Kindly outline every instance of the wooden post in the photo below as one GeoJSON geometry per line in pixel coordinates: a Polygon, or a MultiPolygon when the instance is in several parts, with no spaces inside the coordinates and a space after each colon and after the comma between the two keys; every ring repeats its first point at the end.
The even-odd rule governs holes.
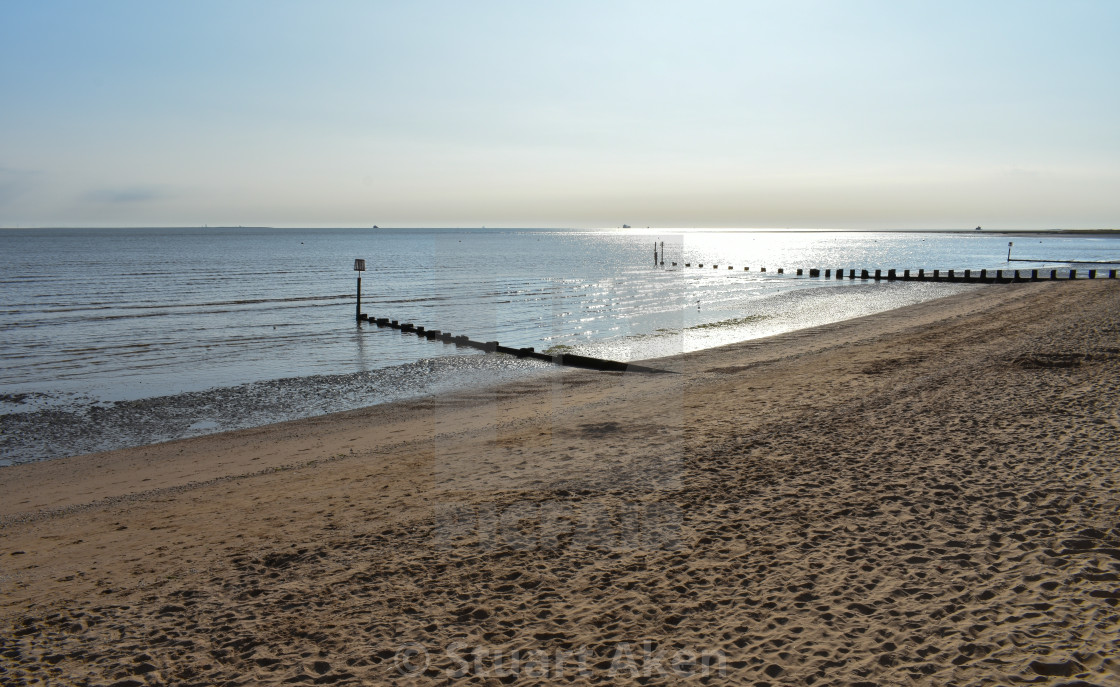
{"type": "Polygon", "coordinates": [[[1077,270],[1075,269],[1071,269],[1069,273],[1069,279],[1076,279],[1077,277],[1077,270]]]}
{"type": "Polygon", "coordinates": [[[1088,273],[1088,278],[1091,279],[1095,279],[1096,277],[1096,272],[1098,272],[1094,269],[1090,269],[1088,273]]]}
{"type": "Polygon", "coordinates": [[[362,320],[361,305],[361,277],[362,273],[366,268],[364,259],[355,259],[354,269],[357,273],[356,306],[356,321],[359,322],[362,320]]]}

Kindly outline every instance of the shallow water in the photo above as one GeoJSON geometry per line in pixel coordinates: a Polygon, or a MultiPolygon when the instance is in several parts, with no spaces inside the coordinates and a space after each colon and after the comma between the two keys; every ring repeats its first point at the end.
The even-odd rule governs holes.
{"type": "MultiPolygon", "coordinates": [[[[539,230],[289,230],[247,229],[79,229],[0,232],[5,264],[0,312],[1,464],[138,444],[322,413],[538,373],[545,365],[474,353],[389,330],[354,325],[355,257],[368,261],[362,284],[363,312],[517,347],[566,350],[622,360],[658,357],[845,319],[946,295],[968,287],[958,285],[817,280],[793,276],[796,269],[1033,268],[1047,263],[1005,263],[1008,237],[979,234],[712,232],[599,232],[539,230]],[[654,242],[664,241],[665,268],[653,264],[654,242]]],[[[1083,260],[1120,260],[1117,239],[1013,236],[1015,255],[1083,260]]]]}

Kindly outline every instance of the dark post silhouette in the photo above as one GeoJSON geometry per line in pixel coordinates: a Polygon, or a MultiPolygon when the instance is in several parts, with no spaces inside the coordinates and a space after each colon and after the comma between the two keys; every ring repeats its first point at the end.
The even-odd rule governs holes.
{"type": "Polygon", "coordinates": [[[357,273],[356,307],[356,321],[360,322],[362,318],[361,315],[361,277],[362,273],[366,268],[364,259],[355,259],[354,269],[357,273]]]}

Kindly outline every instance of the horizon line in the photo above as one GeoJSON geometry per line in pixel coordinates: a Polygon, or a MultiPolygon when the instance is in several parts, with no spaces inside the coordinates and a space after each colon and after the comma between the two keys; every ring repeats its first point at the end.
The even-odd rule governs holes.
{"type": "Polygon", "coordinates": [[[0,226],[0,231],[37,230],[78,230],[123,229],[129,230],[208,229],[236,230],[241,229],[391,231],[468,231],[475,230],[498,231],[563,231],[624,232],[637,233],[645,231],[674,232],[682,233],[729,232],[836,233],[963,233],[972,234],[1039,233],[1120,233],[1120,228],[1100,227],[1002,228],[985,229],[981,227],[969,228],[926,227],[920,228],[841,228],[819,227],[682,227],[658,226],[634,227],[630,225],[589,227],[559,226],[474,226],[454,225],[432,226],[414,226],[294,225],[287,226],[263,225],[194,225],[178,224],[156,225],[143,224],[117,225],[58,225],[19,226],[0,226]]]}

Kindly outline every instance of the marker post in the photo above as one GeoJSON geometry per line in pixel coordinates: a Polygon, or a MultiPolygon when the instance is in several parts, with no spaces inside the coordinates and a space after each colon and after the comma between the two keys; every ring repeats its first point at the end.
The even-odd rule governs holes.
{"type": "Polygon", "coordinates": [[[354,269],[357,273],[356,307],[356,321],[361,322],[361,291],[362,273],[366,268],[364,259],[355,259],[354,269]]]}

